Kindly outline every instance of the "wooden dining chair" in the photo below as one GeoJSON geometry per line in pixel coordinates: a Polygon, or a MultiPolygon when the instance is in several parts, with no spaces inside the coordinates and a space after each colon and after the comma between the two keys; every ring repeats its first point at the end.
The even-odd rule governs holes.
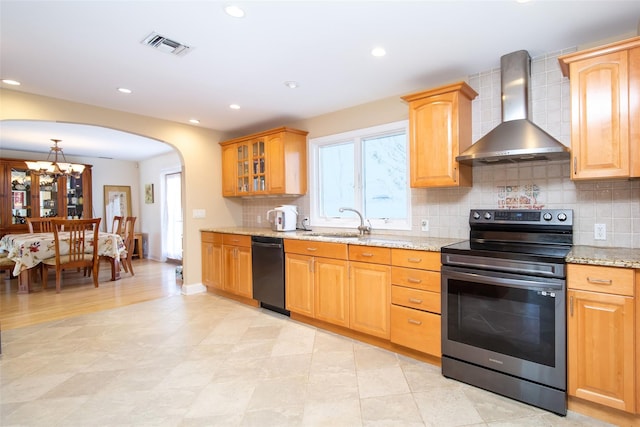
{"type": "Polygon", "coordinates": [[[122,216],[114,216],[113,219],[112,223],[112,227],[110,231],[111,233],[123,235],[123,225],[124,217],[122,216]]]}
{"type": "Polygon", "coordinates": [[[46,217],[41,218],[28,218],[26,219],[28,227],[29,233],[38,233],[53,232],[52,219],[60,219],[62,218],[46,217]]]}
{"type": "Polygon", "coordinates": [[[122,262],[125,272],[129,272],[132,276],[134,273],[132,263],[132,257],[134,252],[135,238],[134,226],[136,221],[137,217],[128,216],[124,218],[123,229],[123,237],[126,250],[126,258],[122,262]]]}
{"type": "Polygon", "coordinates": [[[74,220],[56,219],[52,221],[54,237],[55,257],[43,260],[42,279],[42,287],[46,290],[48,269],[55,268],[56,272],[56,292],[60,294],[61,286],[61,275],[63,269],[76,268],[90,268],[93,273],[93,285],[98,288],[98,253],[97,248],[98,240],[99,226],[101,218],[79,219],[74,220]]]}

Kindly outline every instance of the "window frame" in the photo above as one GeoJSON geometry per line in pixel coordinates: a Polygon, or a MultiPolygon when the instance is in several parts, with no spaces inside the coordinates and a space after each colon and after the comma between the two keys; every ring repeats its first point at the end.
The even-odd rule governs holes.
{"type": "Polygon", "coordinates": [[[355,169],[354,184],[355,206],[348,206],[361,212],[365,217],[365,225],[368,219],[373,230],[399,230],[406,231],[411,230],[412,215],[411,208],[411,193],[409,183],[410,176],[409,149],[409,120],[403,120],[395,122],[309,139],[309,182],[311,183],[309,191],[310,207],[310,223],[312,227],[354,228],[360,225],[360,220],[354,212],[344,212],[342,217],[324,217],[320,215],[320,187],[319,178],[320,160],[319,151],[321,147],[349,143],[354,143],[354,165],[355,169]],[[362,156],[363,140],[394,134],[403,131],[406,137],[406,208],[407,216],[403,219],[397,219],[367,218],[364,212],[363,187],[363,174],[364,166],[362,156]]]}

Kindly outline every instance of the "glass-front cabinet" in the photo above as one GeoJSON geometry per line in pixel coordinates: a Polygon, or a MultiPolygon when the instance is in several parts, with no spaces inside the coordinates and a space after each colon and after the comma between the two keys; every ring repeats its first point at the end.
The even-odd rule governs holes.
{"type": "Polygon", "coordinates": [[[63,176],[57,177],[50,174],[39,174],[29,170],[26,165],[24,160],[10,159],[0,159],[0,235],[27,232],[26,218],[55,217],[80,218],[92,218],[91,197],[91,166],[87,165],[83,173],[79,177],[69,176],[63,176]]]}
{"type": "Polygon", "coordinates": [[[275,195],[301,195],[306,193],[306,131],[283,127],[238,138],[231,140],[220,142],[222,153],[222,195],[227,197],[275,195]]]}

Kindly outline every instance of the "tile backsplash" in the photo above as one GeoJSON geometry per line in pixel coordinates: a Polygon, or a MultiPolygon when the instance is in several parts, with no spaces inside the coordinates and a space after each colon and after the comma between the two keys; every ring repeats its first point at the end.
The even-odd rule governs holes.
{"type": "MultiPolygon", "coordinates": [[[[412,230],[392,234],[419,234],[428,237],[469,238],[468,214],[471,208],[539,208],[574,209],[574,244],[613,247],[640,248],[640,180],[571,181],[569,160],[548,162],[535,161],[527,163],[473,166],[473,188],[411,189],[412,209],[412,230]],[[606,240],[594,240],[594,224],[606,224],[606,240]],[[421,231],[420,223],[424,219],[429,220],[429,232],[421,231]]],[[[532,116],[534,122],[564,144],[570,147],[570,115],[569,82],[561,74],[557,59],[559,55],[576,50],[568,49],[532,59],[532,76],[531,80],[532,116]]],[[[500,90],[500,69],[494,69],[469,76],[468,83],[480,94],[473,102],[472,140],[476,141],[501,122],[500,90]]],[[[270,227],[265,219],[266,211],[280,204],[294,204],[298,206],[299,219],[309,214],[309,197],[243,199],[243,226],[270,227]],[[257,216],[263,220],[258,225],[257,216]]]]}

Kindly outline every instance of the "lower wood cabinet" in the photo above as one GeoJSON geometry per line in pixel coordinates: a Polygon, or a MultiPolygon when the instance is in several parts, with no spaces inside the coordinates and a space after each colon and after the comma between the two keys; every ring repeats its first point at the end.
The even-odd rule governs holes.
{"type": "Polygon", "coordinates": [[[247,235],[223,234],[222,237],[223,243],[222,247],[223,269],[222,282],[223,280],[223,289],[227,292],[243,297],[252,298],[252,269],[251,246],[251,237],[247,235]]]}
{"type": "Polygon", "coordinates": [[[636,374],[639,352],[635,345],[635,288],[634,269],[569,264],[567,272],[568,282],[568,321],[567,325],[568,357],[568,391],[569,395],[617,409],[632,413],[636,412],[636,374]]]}
{"type": "Polygon", "coordinates": [[[390,249],[386,248],[349,245],[350,293],[350,328],[354,330],[385,339],[390,339],[390,309],[391,285],[390,249]],[[368,262],[350,261],[354,260],[365,260],[368,262]]]}
{"type": "Polygon", "coordinates": [[[441,331],[440,262],[440,253],[400,249],[392,249],[391,324],[390,342],[441,358],[441,331]]]}
{"type": "Polygon", "coordinates": [[[349,282],[347,252],[347,245],[343,244],[302,240],[285,239],[285,256],[286,304],[289,311],[341,326],[349,327],[349,282]]]}
{"type": "Polygon", "coordinates": [[[222,234],[210,232],[201,232],[201,239],[202,271],[202,280],[204,285],[208,288],[223,289],[222,274],[222,234]]]}

